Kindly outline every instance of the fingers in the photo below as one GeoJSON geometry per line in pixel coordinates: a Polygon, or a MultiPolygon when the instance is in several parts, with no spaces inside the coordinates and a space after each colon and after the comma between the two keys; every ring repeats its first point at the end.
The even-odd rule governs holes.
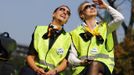
{"type": "Polygon", "coordinates": [[[98,0],[98,4],[101,5],[103,4],[103,1],[102,0],[98,0]]]}
{"type": "Polygon", "coordinates": [[[99,4],[98,1],[99,0],[92,0],[95,4],[99,4]]]}
{"type": "Polygon", "coordinates": [[[95,4],[100,5],[104,4],[103,3],[103,0],[92,0],[95,4]]]}
{"type": "Polygon", "coordinates": [[[38,75],[45,75],[45,73],[44,69],[40,68],[39,67],[36,71],[38,75]]]}
{"type": "Polygon", "coordinates": [[[95,4],[99,5],[99,8],[103,9],[107,8],[108,5],[102,0],[92,0],[95,4]]]}
{"type": "Polygon", "coordinates": [[[56,71],[55,70],[51,70],[47,72],[46,75],[56,75],[56,71]]]}

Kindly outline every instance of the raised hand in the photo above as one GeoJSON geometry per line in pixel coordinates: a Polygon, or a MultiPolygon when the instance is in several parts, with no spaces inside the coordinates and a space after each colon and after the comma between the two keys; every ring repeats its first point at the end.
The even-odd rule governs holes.
{"type": "Polygon", "coordinates": [[[106,9],[108,5],[108,4],[105,3],[104,0],[92,0],[95,4],[99,5],[99,8],[102,9],[106,9]]]}

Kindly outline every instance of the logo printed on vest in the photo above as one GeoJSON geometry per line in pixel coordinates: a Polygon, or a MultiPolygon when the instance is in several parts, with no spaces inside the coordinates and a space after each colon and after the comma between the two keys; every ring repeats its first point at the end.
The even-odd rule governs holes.
{"type": "Polygon", "coordinates": [[[57,54],[63,55],[62,54],[64,53],[64,49],[62,48],[58,48],[57,50],[57,54]]]}
{"type": "Polygon", "coordinates": [[[97,48],[92,48],[94,49],[91,49],[90,53],[93,54],[97,54],[98,50],[97,48]]]}

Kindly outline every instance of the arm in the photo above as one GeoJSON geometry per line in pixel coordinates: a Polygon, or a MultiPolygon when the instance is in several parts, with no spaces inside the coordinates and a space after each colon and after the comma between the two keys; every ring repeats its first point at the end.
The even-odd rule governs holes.
{"type": "Polygon", "coordinates": [[[34,41],[33,43],[34,40],[33,35],[34,37],[34,33],[32,36],[32,40],[29,47],[28,55],[26,57],[27,64],[36,72],[39,74],[44,74],[45,73],[43,69],[37,66],[36,67],[35,60],[35,59],[38,54],[35,49],[33,45],[34,41]]]}
{"type": "Polygon", "coordinates": [[[33,70],[39,74],[45,74],[44,70],[41,68],[40,68],[37,66],[36,65],[34,60],[35,56],[31,55],[28,55],[26,58],[28,64],[33,70]]]}
{"type": "Polygon", "coordinates": [[[60,72],[64,70],[65,70],[65,69],[67,66],[67,61],[68,60],[64,59],[63,60],[60,64],[60,65],[53,69],[48,71],[46,74],[47,75],[55,75],[60,72]]]}
{"type": "Polygon", "coordinates": [[[34,58],[36,57],[32,55],[28,55],[26,58],[26,60],[29,66],[30,66],[35,72],[38,68],[35,64],[34,58]]]}
{"type": "Polygon", "coordinates": [[[64,58],[60,65],[55,68],[54,70],[58,71],[57,72],[57,73],[62,71],[66,69],[67,65],[67,60],[65,59],[64,58]]]}
{"type": "Polygon", "coordinates": [[[76,49],[75,49],[73,44],[71,44],[71,48],[68,59],[69,63],[71,63],[73,65],[78,65],[82,62],[79,58],[78,60],[78,55],[76,49]]]}
{"type": "Polygon", "coordinates": [[[124,19],[123,15],[119,12],[110,6],[108,6],[107,9],[108,12],[112,15],[113,19],[109,24],[108,22],[108,33],[110,33],[116,30],[121,24],[124,19]]]}
{"type": "Polygon", "coordinates": [[[113,18],[113,20],[109,23],[108,24],[108,33],[110,33],[116,30],[121,24],[124,19],[123,15],[119,12],[104,2],[104,0],[93,0],[93,2],[99,5],[99,8],[104,9],[106,9],[110,14],[113,18]]]}

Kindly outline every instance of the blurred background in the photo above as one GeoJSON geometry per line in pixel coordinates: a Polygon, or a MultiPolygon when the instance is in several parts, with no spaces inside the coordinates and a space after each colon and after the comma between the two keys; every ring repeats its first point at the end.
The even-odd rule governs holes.
{"type": "MultiPolygon", "coordinates": [[[[0,75],[18,75],[19,69],[25,65],[25,57],[28,50],[28,46],[29,46],[31,40],[32,34],[36,25],[47,25],[51,22],[52,14],[53,10],[57,7],[64,4],[69,6],[72,14],[67,24],[64,25],[65,30],[69,32],[79,25],[81,24],[81,22],[78,16],[77,9],[80,3],[81,3],[86,0],[0,0],[0,75]]],[[[118,10],[118,11],[122,13],[125,18],[125,19],[121,26],[118,30],[113,33],[114,37],[115,45],[115,59],[116,63],[113,75],[133,75],[134,73],[134,54],[133,56],[134,50],[134,0],[103,0],[105,1],[111,6],[118,10]]],[[[113,18],[106,12],[104,10],[98,9],[100,11],[98,14],[98,20],[105,20],[109,21],[113,18]]],[[[92,0],[87,0],[90,1],[92,0]]]]}

